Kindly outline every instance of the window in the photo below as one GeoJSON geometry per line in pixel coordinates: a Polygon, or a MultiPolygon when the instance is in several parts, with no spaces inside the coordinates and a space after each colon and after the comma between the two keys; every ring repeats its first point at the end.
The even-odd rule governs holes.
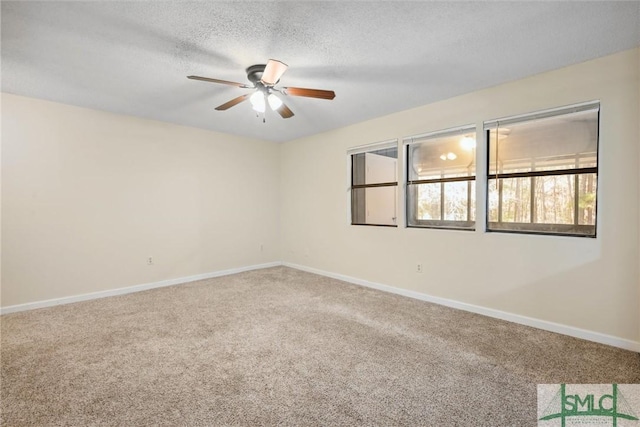
{"type": "Polygon", "coordinates": [[[371,145],[360,149],[357,148],[349,151],[351,162],[351,224],[360,225],[396,226],[397,215],[396,211],[397,189],[397,141],[393,141],[371,145]]]}
{"type": "Polygon", "coordinates": [[[536,233],[596,237],[596,203],[598,164],[598,135],[599,103],[590,103],[508,119],[496,120],[485,123],[488,145],[488,176],[487,231],[536,233]]]}
{"type": "Polygon", "coordinates": [[[407,226],[414,227],[449,228],[473,230],[475,226],[475,164],[476,150],[475,127],[468,126],[409,138],[404,141],[407,146],[407,173],[406,202],[407,226]]]}

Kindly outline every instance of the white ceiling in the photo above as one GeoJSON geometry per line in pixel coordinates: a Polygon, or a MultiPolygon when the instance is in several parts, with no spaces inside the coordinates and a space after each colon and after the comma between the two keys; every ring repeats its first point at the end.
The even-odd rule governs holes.
{"type": "Polygon", "coordinates": [[[272,141],[285,141],[314,134],[634,47],[640,45],[640,1],[539,2],[211,2],[67,2],[3,1],[1,10],[2,50],[2,90],[6,92],[272,141]],[[290,66],[279,85],[335,90],[334,101],[296,97],[284,99],[296,116],[285,120],[268,110],[265,123],[255,115],[247,101],[221,113],[213,108],[248,91],[244,89],[186,79],[191,74],[246,83],[245,67],[277,58],[290,66]]]}

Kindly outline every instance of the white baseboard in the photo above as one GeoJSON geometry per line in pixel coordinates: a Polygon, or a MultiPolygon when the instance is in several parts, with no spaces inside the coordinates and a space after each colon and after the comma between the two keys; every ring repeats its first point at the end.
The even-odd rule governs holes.
{"type": "Polygon", "coordinates": [[[170,279],[162,281],[96,292],[72,296],[15,305],[0,308],[0,315],[41,308],[90,300],[107,297],[143,291],[151,289],[169,286],[201,280],[206,279],[234,274],[252,270],[268,268],[282,265],[281,261],[248,266],[218,271],[185,277],[170,279]]]}
{"type": "Polygon", "coordinates": [[[633,351],[640,352],[640,342],[633,341],[622,338],[534,318],[435,296],[356,278],[287,262],[273,262],[236,268],[150,283],[60,298],[9,306],[0,308],[0,315],[72,303],[125,294],[217,277],[283,265],[292,268],[395,294],[475,313],[553,332],[633,351]]]}
{"type": "Polygon", "coordinates": [[[363,286],[408,297],[437,304],[483,315],[544,330],[553,332],[632,351],[640,352],[640,342],[630,340],[587,330],[575,327],[511,313],[439,297],[437,297],[414,291],[394,287],[344,275],[286,262],[282,262],[284,266],[324,276],[363,286]]]}

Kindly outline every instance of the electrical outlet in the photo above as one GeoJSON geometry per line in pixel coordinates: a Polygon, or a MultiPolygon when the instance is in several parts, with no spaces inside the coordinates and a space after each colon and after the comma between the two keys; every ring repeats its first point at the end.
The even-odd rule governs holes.
{"type": "Polygon", "coordinates": [[[153,256],[152,258],[151,256],[147,258],[147,265],[154,265],[153,256]]]}
{"type": "Polygon", "coordinates": [[[262,244],[260,244],[260,251],[263,252],[264,250],[264,245],[262,244]]]}
{"type": "Polygon", "coordinates": [[[420,263],[418,263],[416,267],[416,272],[418,273],[422,273],[423,269],[422,264],[420,263]]]}

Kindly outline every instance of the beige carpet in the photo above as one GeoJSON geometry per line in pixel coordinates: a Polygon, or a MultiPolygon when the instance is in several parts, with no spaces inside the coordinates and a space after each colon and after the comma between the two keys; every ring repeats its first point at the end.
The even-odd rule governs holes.
{"type": "Polygon", "coordinates": [[[287,268],[278,267],[133,294],[1,316],[1,420],[3,426],[90,425],[140,426],[145,425],[279,425],[536,426],[536,383],[640,383],[640,355],[633,353],[373,290],[287,268]]]}

